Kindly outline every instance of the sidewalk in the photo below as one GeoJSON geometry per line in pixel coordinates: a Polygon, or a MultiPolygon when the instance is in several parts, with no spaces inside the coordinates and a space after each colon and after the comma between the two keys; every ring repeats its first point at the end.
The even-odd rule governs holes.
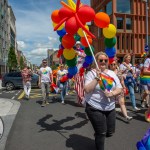
{"type": "Polygon", "coordinates": [[[2,86],[1,83],[2,85],[2,80],[0,78],[0,88],[1,90],[2,86]]]}
{"type": "Polygon", "coordinates": [[[20,102],[13,100],[8,99],[0,98],[0,116],[2,117],[4,124],[4,127],[3,126],[1,123],[0,126],[0,131],[2,131],[3,129],[4,128],[4,131],[2,138],[0,140],[0,150],[4,150],[5,148],[5,146],[7,139],[8,136],[14,120],[18,111],[20,107],[20,102]]]}

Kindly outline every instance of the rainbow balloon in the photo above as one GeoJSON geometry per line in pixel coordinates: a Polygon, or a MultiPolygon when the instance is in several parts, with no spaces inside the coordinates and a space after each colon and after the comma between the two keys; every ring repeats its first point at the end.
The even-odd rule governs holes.
{"type": "Polygon", "coordinates": [[[101,74],[101,79],[103,79],[99,81],[99,85],[102,90],[104,91],[106,88],[109,92],[111,90],[113,86],[114,78],[111,77],[103,74],[101,74]]]}

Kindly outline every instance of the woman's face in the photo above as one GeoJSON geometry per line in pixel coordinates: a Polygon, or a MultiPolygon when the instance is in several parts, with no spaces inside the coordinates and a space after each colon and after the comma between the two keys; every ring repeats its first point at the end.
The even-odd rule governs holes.
{"type": "Polygon", "coordinates": [[[116,68],[116,64],[117,66],[116,61],[114,61],[110,64],[110,68],[111,70],[115,70],[116,68]]]}
{"type": "Polygon", "coordinates": [[[77,44],[76,47],[78,49],[80,49],[80,44],[77,44]]]}
{"type": "Polygon", "coordinates": [[[99,57],[98,55],[98,59],[97,62],[98,60],[98,65],[100,69],[106,69],[108,65],[108,58],[104,55],[100,55],[99,57]]]}
{"type": "Polygon", "coordinates": [[[130,63],[131,60],[131,56],[127,56],[125,60],[127,63],[130,63]]]}

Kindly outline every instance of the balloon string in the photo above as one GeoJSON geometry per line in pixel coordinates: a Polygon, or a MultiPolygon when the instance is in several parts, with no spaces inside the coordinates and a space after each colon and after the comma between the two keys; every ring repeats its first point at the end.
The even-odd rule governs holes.
{"type": "MultiPolygon", "coordinates": [[[[100,69],[99,68],[98,64],[97,63],[96,59],[92,50],[91,45],[90,45],[84,30],[82,30],[83,33],[85,37],[86,41],[87,42],[90,49],[90,51],[94,59],[95,65],[96,63],[96,67],[99,71],[100,69]]],[[[102,82],[104,89],[106,89],[106,87],[102,79],[101,72],[101,70],[100,73],[100,79],[102,82]]],[[[108,98],[109,103],[110,102],[110,98],[108,98]]]]}

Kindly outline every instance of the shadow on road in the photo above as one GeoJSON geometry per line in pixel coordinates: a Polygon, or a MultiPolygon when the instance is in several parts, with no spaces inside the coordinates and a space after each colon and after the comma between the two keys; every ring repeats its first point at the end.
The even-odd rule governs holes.
{"type": "Polygon", "coordinates": [[[91,139],[80,135],[74,134],[70,135],[70,136],[66,141],[66,147],[70,148],[70,147],[74,150],[96,150],[94,140],[91,139]]]}

